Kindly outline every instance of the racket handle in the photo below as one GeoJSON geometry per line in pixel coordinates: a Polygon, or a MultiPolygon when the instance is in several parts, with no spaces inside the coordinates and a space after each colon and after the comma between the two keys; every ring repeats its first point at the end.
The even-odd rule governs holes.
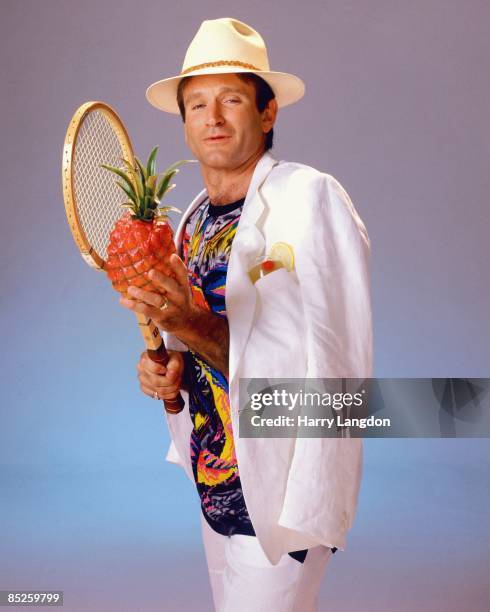
{"type": "MultiPolygon", "coordinates": [[[[147,353],[151,360],[164,366],[166,366],[169,360],[169,355],[162,340],[161,345],[156,349],[147,349],[147,353]]],[[[170,414],[178,414],[183,410],[185,403],[180,392],[175,398],[171,399],[163,400],[166,412],[170,414]]]]}

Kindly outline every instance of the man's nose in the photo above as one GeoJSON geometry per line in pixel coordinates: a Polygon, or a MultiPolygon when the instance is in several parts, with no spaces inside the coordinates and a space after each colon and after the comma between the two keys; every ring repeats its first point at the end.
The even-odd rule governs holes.
{"type": "Polygon", "coordinates": [[[207,105],[207,124],[212,126],[213,125],[217,125],[222,124],[224,120],[223,116],[221,112],[220,105],[216,102],[214,102],[207,105]]]}

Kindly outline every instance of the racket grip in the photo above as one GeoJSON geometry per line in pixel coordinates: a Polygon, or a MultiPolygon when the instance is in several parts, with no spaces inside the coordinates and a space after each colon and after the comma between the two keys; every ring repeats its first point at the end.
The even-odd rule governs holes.
{"type": "MultiPolygon", "coordinates": [[[[162,342],[158,349],[147,349],[147,353],[151,360],[164,366],[166,366],[169,360],[169,355],[162,340],[162,342]]],[[[162,400],[164,404],[166,412],[170,414],[177,414],[181,412],[186,404],[180,393],[173,399],[162,400]]]]}

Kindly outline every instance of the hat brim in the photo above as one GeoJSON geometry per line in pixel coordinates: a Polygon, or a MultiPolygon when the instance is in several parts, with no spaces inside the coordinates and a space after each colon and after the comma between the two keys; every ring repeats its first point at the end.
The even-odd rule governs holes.
{"type": "Polygon", "coordinates": [[[278,107],[283,107],[294,103],[301,99],[305,92],[305,84],[298,76],[283,72],[254,70],[233,66],[217,66],[189,72],[184,75],[180,75],[160,80],[149,86],[146,92],[146,98],[156,109],[175,114],[180,114],[176,97],[179,83],[183,77],[198,76],[209,74],[219,74],[248,72],[256,74],[265,80],[271,87],[276,97],[278,107]]]}

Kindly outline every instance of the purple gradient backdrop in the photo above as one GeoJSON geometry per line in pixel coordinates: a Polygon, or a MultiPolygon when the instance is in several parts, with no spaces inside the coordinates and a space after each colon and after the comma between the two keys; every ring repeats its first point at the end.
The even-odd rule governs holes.
{"type": "MultiPolygon", "coordinates": [[[[317,1],[172,3],[119,0],[3,0],[0,28],[2,222],[1,301],[3,347],[0,446],[0,589],[64,588],[66,610],[211,610],[205,563],[200,540],[197,495],[178,468],[163,462],[169,439],[159,405],[139,393],[134,366],[143,347],[133,315],[121,307],[103,275],[92,272],[80,258],[67,227],[61,193],[61,154],[66,127],[75,109],[84,101],[100,98],[115,107],[128,127],[136,152],[143,158],[159,143],[159,166],[188,156],[180,118],[157,111],[146,102],[144,92],[151,82],[179,72],[187,46],[203,19],[232,16],[251,24],[266,38],[272,68],[302,76],[307,88],[304,100],[279,112],[273,153],[279,158],[303,162],[334,175],[345,186],[367,227],[372,243],[376,375],[383,377],[489,376],[489,138],[488,27],[490,7],[486,1],[317,1]]],[[[345,611],[476,611],[489,609],[489,440],[368,440],[358,519],[343,553],[336,554],[322,586],[322,609],[345,611]]],[[[203,186],[198,167],[184,167],[171,203],[183,208],[203,186]]]]}

